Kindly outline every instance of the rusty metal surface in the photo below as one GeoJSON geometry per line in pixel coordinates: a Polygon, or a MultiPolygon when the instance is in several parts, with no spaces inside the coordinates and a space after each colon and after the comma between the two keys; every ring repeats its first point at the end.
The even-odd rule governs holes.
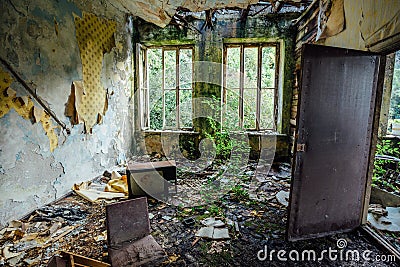
{"type": "Polygon", "coordinates": [[[298,138],[296,142],[305,148],[296,152],[291,191],[288,225],[288,240],[304,239],[353,229],[360,225],[366,184],[374,113],[379,61],[380,57],[371,53],[328,47],[312,45],[306,45],[303,49],[302,81],[298,125],[298,138]]]}
{"type": "Polygon", "coordinates": [[[150,234],[150,225],[148,211],[147,198],[145,197],[129,200],[112,204],[106,206],[107,234],[109,247],[115,246],[124,242],[135,241],[150,234]]]}

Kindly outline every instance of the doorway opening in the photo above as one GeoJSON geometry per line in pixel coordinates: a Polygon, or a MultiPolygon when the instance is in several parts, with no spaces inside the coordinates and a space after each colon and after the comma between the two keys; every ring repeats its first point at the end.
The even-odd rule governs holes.
{"type": "Polygon", "coordinates": [[[400,51],[398,51],[387,56],[385,74],[384,91],[382,101],[381,115],[379,136],[377,140],[371,191],[371,196],[369,204],[367,218],[368,224],[384,241],[388,241],[396,250],[400,252],[400,51]]]}

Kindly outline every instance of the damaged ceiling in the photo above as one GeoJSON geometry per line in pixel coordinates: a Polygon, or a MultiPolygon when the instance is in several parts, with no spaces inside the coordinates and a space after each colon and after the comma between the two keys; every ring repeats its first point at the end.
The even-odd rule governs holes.
{"type": "Polygon", "coordinates": [[[227,8],[238,8],[245,9],[250,5],[260,4],[267,5],[271,5],[275,7],[281,6],[284,4],[299,6],[303,4],[310,4],[311,0],[284,0],[280,1],[276,0],[265,1],[253,0],[179,0],[160,0],[162,1],[154,0],[117,0],[121,5],[133,15],[141,18],[160,27],[164,27],[169,24],[172,18],[179,9],[187,10],[195,12],[203,11],[212,9],[227,8]]]}

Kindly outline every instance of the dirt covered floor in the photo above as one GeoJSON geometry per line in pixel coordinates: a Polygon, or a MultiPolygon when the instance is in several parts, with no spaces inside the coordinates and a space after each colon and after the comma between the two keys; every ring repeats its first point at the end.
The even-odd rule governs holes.
{"type": "MultiPolygon", "coordinates": [[[[166,256],[160,266],[397,266],[397,262],[391,262],[387,252],[381,249],[360,230],[349,233],[304,241],[290,242],[285,240],[287,210],[286,203],[290,179],[289,166],[285,164],[276,165],[261,180],[256,189],[251,184],[251,177],[254,176],[256,163],[250,162],[242,172],[240,182],[215,202],[189,207],[168,205],[153,199],[148,199],[151,230],[153,236],[166,252],[166,256]],[[313,250],[319,258],[323,250],[332,250],[331,258],[326,252],[321,260],[310,258],[302,258],[302,252],[313,250]],[[208,236],[203,230],[210,225],[221,231],[221,235],[208,236]],[[287,261],[279,260],[276,252],[269,257],[272,250],[284,250],[287,261]],[[346,251],[357,251],[360,256],[358,260],[351,255],[346,251]],[[296,259],[296,250],[299,254],[299,259],[294,261],[289,259],[289,255],[296,259]],[[366,251],[367,260],[361,256],[366,251]],[[338,250],[338,246],[345,248],[338,250]]],[[[52,255],[65,251],[102,261],[108,262],[105,208],[106,202],[93,203],[71,192],[70,195],[39,209],[23,220],[14,221],[0,231],[0,246],[2,253],[0,260],[0,266],[45,266],[52,255]]],[[[199,173],[193,173],[178,171],[178,183],[195,182],[220,171],[216,166],[199,173]]],[[[106,183],[108,178],[100,177],[96,180],[100,183],[106,183]]]]}

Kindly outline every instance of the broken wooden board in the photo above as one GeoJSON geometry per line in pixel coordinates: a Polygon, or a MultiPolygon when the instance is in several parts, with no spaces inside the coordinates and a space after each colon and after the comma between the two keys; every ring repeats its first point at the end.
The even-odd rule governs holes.
{"type": "Polygon", "coordinates": [[[106,263],[75,254],[68,252],[63,252],[65,251],[61,252],[61,256],[53,256],[49,261],[47,266],[50,267],[70,267],[68,266],[75,267],[108,267],[112,265],[106,263]]]}

